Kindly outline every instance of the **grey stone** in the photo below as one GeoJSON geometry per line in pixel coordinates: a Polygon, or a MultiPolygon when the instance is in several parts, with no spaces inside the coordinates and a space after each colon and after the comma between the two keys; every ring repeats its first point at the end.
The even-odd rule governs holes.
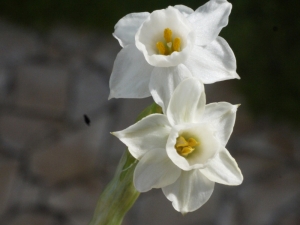
{"type": "Polygon", "coordinates": [[[234,201],[234,199],[230,199],[230,201],[220,202],[222,204],[218,205],[220,206],[219,212],[218,212],[213,220],[216,221],[216,224],[227,225],[237,225],[239,224],[237,220],[237,209],[236,211],[237,206],[234,201]]]}
{"type": "Polygon", "coordinates": [[[2,21],[0,23],[0,58],[2,63],[5,62],[12,64],[19,63],[26,58],[38,53],[40,50],[41,43],[36,32],[20,28],[2,21]]]}
{"type": "Polygon", "coordinates": [[[244,220],[247,221],[245,224],[250,225],[254,224],[261,225],[268,224],[271,220],[276,210],[281,208],[282,206],[291,201],[299,196],[300,192],[299,185],[300,187],[300,174],[296,171],[290,171],[286,170],[281,172],[280,174],[271,180],[267,180],[262,183],[254,183],[244,188],[241,193],[241,199],[246,212],[244,220]]]}
{"type": "Polygon", "coordinates": [[[5,68],[1,67],[0,68],[0,103],[6,103],[8,100],[9,91],[10,79],[8,72],[5,68]]]}
{"type": "Polygon", "coordinates": [[[238,165],[241,170],[244,177],[244,182],[249,182],[253,180],[253,178],[257,176],[257,175],[261,175],[272,172],[272,170],[278,168],[281,164],[282,163],[278,160],[271,160],[260,157],[255,156],[246,154],[241,154],[243,155],[238,155],[234,157],[238,165]]]}
{"type": "Polygon", "coordinates": [[[87,49],[89,44],[90,37],[90,33],[84,32],[80,32],[71,28],[67,26],[62,25],[60,26],[54,27],[50,32],[48,38],[50,45],[60,51],[68,53],[73,53],[77,52],[82,54],[80,55],[83,55],[87,49]]]}
{"type": "Polygon", "coordinates": [[[32,208],[36,206],[39,202],[39,196],[41,189],[41,187],[37,185],[33,184],[27,180],[19,176],[16,179],[15,185],[11,189],[11,194],[10,203],[11,205],[20,207],[20,209],[27,210],[28,208],[32,208]]]}
{"type": "Polygon", "coordinates": [[[0,133],[1,139],[4,145],[10,149],[18,153],[20,151],[41,140],[50,133],[51,129],[53,126],[42,120],[36,119],[32,119],[27,117],[23,117],[5,114],[0,116],[0,133]]]}
{"type": "Polygon", "coordinates": [[[31,65],[29,66],[22,66],[18,68],[17,79],[16,85],[17,91],[16,101],[19,106],[23,107],[49,115],[53,117],[60,116],[65,112],[66,108],[67,98],[68,76],[67,70],[58,66],[47,66],[31,65]]]}
{"type": "Polygon", "coordinates": [[[71,120],[76,121],[80,119],[82,120],[84,114],[90,115],[102,110],[108,102],[107,97],[108,99],[109,91],[108,84],[104,82],[103,78],[101,78],[101,74],[99,74],[95,71],[84,70],[80,70],[78,75],[75,79],[73,83],[74,83],[72,90],[72,96],[69,103],[70,107],[68,111],[68,114],[71,120]]]}
{"type": "Polygon", "coordinates": [[[69,219],[69,222],[65,224],[67,225],[87,225],[91,219],[92,218],[90,214],[78,213],[71,215],[69,219]]]}
{"type": "Polygon", "coordinates": [[[299,225],[300,223],[300,221],[299,212],[288,212],[290,213],[286,213],[283,217],[284,218],[280,218],[279,224],[277,220],[275,223],[275,225],[277,221],[277,224],[290,225],[299,225]]]}
{"type": "Polygon", "coordinates": [[[25,214],[17,215],[16,215],[12,222],[9,223],[9,225],[47,225],[57,225],[57,223],[54,219],[49,216],[41,214],[27,213],[29,214],[23,213],[25,214]]]}
{"type": "Polygon", "coordinates": [[[246,152],[247,154],[251,154],[256,155],[259,157],[264,157],[272,159],[281,159],[282,155],[278,147],[272,143],[268,140],[268,132],[266,131],[258,131],[258,130],[254,133],[248,134],[241,137],[238,138],[240,139],[235,140],[235,148],[239,150],[241,152],[246,152]]]}
{"type": "Polygon", "coordinates": [[[96,64],[101,66],[107,70],[110,73],[112,70],[115,59],[118,53],[121,49],[117,40],[112,37],[114,36],[107,36],[103,35],[99,42],[95,47],[93,52],[91,54],[91,58],[96,64]]]}
{"type": "Polygon", "coordinates": [[[86,128],[80,131],[75,131],[67,132],[61,135],[62,139],[59,141],[54,143],[49,146],[40,146],[41,151],[36,151],[32,156],[30,166],[31,171],[43,179],[47,184],[53,184],[85,175],[93,172],[104,164],[105,160],[106,149],[100,148],[104,146],[105,140],[108,134],[106,127],[107,118],[103,117],[93,122],[90,127],[86,126],[86,128]]]}
{"type": "Polygon", "coordinates": [[[0,216],[2,215],[10,204],[11,195],[12,193],[11,191],[15,183],[17,174],[18,166],[19,165],[17,161],[12,160],[8,160],[0,159],[0,216]]]}
{"type": "Polygon", "coordinates": [[[94,179],[90,179],[82,185],[71,186],[71,187],[61,190],[57,190],[50,194],[49,199],[49,205],[53,208],[57,210],[65,212],[69,215],[73,213],[85,213],[89,220],[92,216],[91,212],[93,212],[96,206],[97,200],[99,196],[99,191],[103,189],[103,183],[98,180],[94,179]]]}

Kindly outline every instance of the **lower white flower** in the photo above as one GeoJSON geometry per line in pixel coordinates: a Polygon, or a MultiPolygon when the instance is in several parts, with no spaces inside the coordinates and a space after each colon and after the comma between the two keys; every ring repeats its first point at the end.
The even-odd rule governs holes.
{"type": "Polygon", "coordinates": [[[153,114],[146,117],[140,121],[124,130],[112,133],[127,145],[131,154],[139,161],[134,173],[134,184],[137,190],[141,192],[147,191],[153,188],[162,188],[164,194],[172,202],[175,209],[183,213],[194,211],[203,205],[210,197],[213,191],[215,182],[228,185],[237,185],[241,184],[243,177],[237,164],[228,151],[225,146],[232,132],[236,115],[237,105],[232,105],[225,102],[214,103],[205,105],[206,102],[203,84],[194,78],[188,78],[179,85],[175,90],[165,114],[153,114]]]}

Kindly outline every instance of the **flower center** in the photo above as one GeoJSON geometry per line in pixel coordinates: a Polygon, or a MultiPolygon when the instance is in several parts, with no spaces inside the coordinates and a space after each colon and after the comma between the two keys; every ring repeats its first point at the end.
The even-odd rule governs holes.
{"type": "Polygon", "coordinates": [[[189,138],[187,141],[183,136],[179,136],[176,140],[175,149],[176,149],[178,154],[185,157],[187,156],[194,151],[196,146],[200,145],[201,144],[194,139],[195,138],[189,138]]]}
{"type": "Polygon", "coordinates": [[[172,34],[172,30],[168,28],[167,27],[164,31],[164,41],[160,42],[159,40],[156,44],[156,46],[158,50],[159,54],[164,55],[169,55],[173,53],[175,51],[179,52],[181,49],[181,39],[177,37],[173,38],[175,39],[173,41],[172,34]]]}

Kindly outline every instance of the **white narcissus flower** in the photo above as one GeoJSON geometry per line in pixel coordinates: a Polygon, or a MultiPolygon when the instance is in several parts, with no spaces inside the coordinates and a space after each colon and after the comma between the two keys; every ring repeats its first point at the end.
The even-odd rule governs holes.
{"type": "Polygon", "coordinates": [[[124,130],[112,133],[117,137],[127,146],[131,154],[139,161],[134,172],[134,184],[137,190],[141,192],[147,191],[153,188],[162,188],[164,194],[172,202],[175,209],[183,213],[194,211],[203,205],[210,197],[213,191],[215,182],[228,185],[237,185],[241,184],[243,177],[239,168],[236,162],[225,147],[232,132],[235,121],[237,106],[224,102],[214,103],[205,105],[206,102],[203,84],[194,78],[188,78],[181,83],[175,90],[165,114],[153,114],[146,117],[140,121],[124,130]]]}
{"type": "Polygon", "coordinates": [[[151,14],[147,12],[129,14],[122,18],[115,26],[115,31],[113,35],[119,42],[123,49],[119,53],[115,61],[110,81],[110,94],[109,98],[143,98],[152,95],[156,102],[164,109],[167,107],[171,95],[176,87],[180,82],[188,77],[196,77],[206,84],[240,77],[236,74],[236,60],[234,54],[226,41],[222,38],[218,36],[222,28],[228,24],[228,17],[231,11],[232,5],[225,0],[211,0],[194,11],[190,8],[182,5],[170,6],[165,9],[153,11],[151,14]]]}

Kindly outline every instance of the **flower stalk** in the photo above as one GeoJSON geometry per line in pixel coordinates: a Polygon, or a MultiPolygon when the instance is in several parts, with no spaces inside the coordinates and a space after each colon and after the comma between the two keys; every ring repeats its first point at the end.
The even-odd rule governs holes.
{"type": "MultiPolygon", "coordinates": [[[[138,162],[127,150],[122,156],[115,173],[114,177],[107,186],[101,195],[99,199],[92,219],[88,225],[120,225],[122,222],[124,217],[128,211],[133,205],[140,193],[135,189],[133,182],[133,174],[136,166],[138,162]]],[[[161,107],[154,103],[149,106],[137,117],[137,121],[138,121],[147,116],[154,113],[162,113],[161,107]]]]}

